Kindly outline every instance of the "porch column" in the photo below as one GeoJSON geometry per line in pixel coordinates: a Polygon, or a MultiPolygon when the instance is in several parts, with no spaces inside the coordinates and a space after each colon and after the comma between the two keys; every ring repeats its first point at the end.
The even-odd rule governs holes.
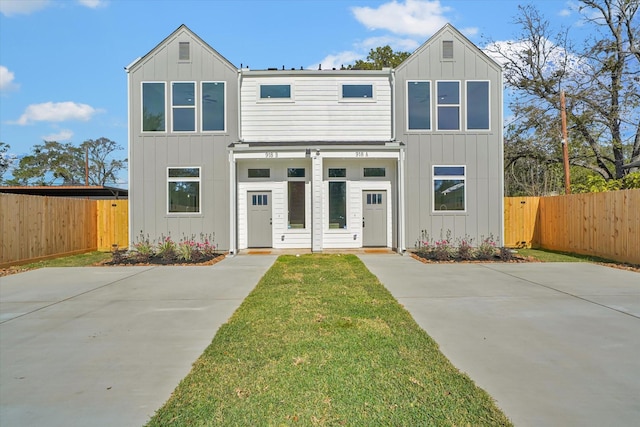
{"type": "Polygon", "coordinates": [[[312,237],[312,252],[321,252],[323,249],[323,206],[322,202],[323,198],[323,163],[322,158],[318,151],[312,150],[311,193],[312,237]]]}
{"type": "Polygon", "coordinates": [[[230,168],[229,166],[230,176],[229,182],[230,184],[229,190],[230,210],[230,217],[229,230],[230,234],[229,245],[229,250],[230,254],[236,255],[237,253],[237,201],[236,164],[235,156],[233,150],[230,150],[229,156],[230,168]]]}

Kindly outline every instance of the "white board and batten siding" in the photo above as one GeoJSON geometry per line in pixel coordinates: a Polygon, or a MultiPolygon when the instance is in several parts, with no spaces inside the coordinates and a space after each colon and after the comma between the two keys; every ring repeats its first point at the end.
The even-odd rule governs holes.
{"type": "Polygon", "coordinates": [[[269,77],[253,76],[249,73],[243,77],[241,88],[241,137],[244,141],[275,142],[308,141],[387,141],[391,139],[392,129],[391,87],[389,75],[371,76],[346,76],[342,74],[334,76],[322,75],[269,77]],[[260,99],[260,84],[291,84],[291,99],[268,100],[260,99]],[[365,100],[361,99],[342,99],[342,84],[371,84],[373,88],[373,98],[365,100]]]}

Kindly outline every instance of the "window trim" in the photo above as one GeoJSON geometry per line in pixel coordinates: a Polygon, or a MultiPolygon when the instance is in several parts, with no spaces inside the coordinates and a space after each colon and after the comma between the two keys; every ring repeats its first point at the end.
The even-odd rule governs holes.
{"type": "Polygon", "coordinates": [[[171,133],[198,133],[198,107],[197,109],[198,101],[198,93],[196,81],[171,81],[171,94],[170,98],[171,118],[171,133]],[[184,83],[189,83],[193,84],[194,94],[194,102],[193,106],[175,106],[173,103],[174,99],[173,92],[173,85],[177,83],[181,84],[184,83]],[[194,126],[193,131],[180,130],[174,130],[175,121],[174,118],[174,109],[194,109],[194,126]]]}
{"type": "Polygon", "coordinates": [[[338,97],[338,101],[344,103],[373,103],[377,102],[377,95],[376,86],[375,82],[341,82],[339,85],[338,97]],[[372,95],[370,98],[364,97],[344,97],[344,86],[371,86],[372,95]]]}
{"type": "Polygon", "coordinates": [[[255,167],[251,168],[247,168],[247,179],[254,180],[259,180],[261,179],[266,180],[270,180],[271,178],[271,168],[269,167],[261,167],[263,168],[258,167],[255,167]],[[268,172],[267,176],[250,176],[250,171],[262,171],[262,172],[266,171],[268,172]]]}
{"type": "Polygon", "coordinates": [[[167,87],[166,82],[162,81],[141,81],[140,88],[140,133],[148,134],[167,133],[167,126],[168,122],[167,117],[167,87]],[[164,129],[160,130],[150,131],[151,130],[144,131],[144,84],[162,84],[163,86],[164,98],[163,102],[164,110],[164,129]]]}
{"type": "Polygon", "coordinates": [[[202,215],[202,166],[168,166],[166,169],[166,193],[167,197],[166,202],[166,212],[167,216],[193,216],[202,215]],[[169,184],[172,182],[198,182],[198,212],[170,212],[170,193],[169,184]],[[170,177],[168,171],[172,169],[198,169],[198,177],[170,177]]]}
{"type": "Polygon", "coordinates": [[[492,117],[491,110],[491,81],[487,79],[482,80],[478,79],[476,80],[466,80],[465,83],[465,131],[478,132],[491,132],[491,121],[492,117]],[[468,84],[472,82],[486,82],[488,85],[487,101],[488,123],[488,128],[472,129],[468,129],[468,114],[470,102],[469,103],[468,88],[468,84]]]}
{"type": "Polygon", "coordinates": [[[409,133],[418,133],[425,132],[433,130],[433,102],[432,80],[406,80],[406,94],[405,98],[406,110],[406,131],[409,133]],[[412,83],[428,83],[429,91],[429,128],[424,129],[420,128],[412,129],[409,126],[409,115],[409,85],[412,83]]]}
{"type": "Polygon", "coordinates": [[[435,125],[436,131],[443,132],[458,132],[462,130],[462,95],[461,86],[462,80],[436,80],[435,107],[435,125]],[[438,83],[450,83],[458,83],[458,104],[441,104],[438,102],[440,97],[438,90],[438,83]],[[441,106],[444,108],[458,108],[458,125],[456,129],[439,129],[439,109],[441,106]]]}
{"type": "Polygon", "coordinates": [[[345,178],[332,178],[327,180],[327,226],[326,231],[337,233],[349,232],[349,181],[345,178]],[[345,195],[344,208],[345,216],[344,220],[345,226],[342,228],[331,228],[331,193],[330,189],[331,183],[340,183],[344,184],[345,188],[345,195]]]}
{"type": "Polygon", "coordinates": [[[220,134],[228,132],[226,127],[227,121],[227,86],[226,81],[200,81],[200,104],[201,102],[200,110],[200,114],[198,118],[200,119],[200,129],[202,133],[212,134],[216,133],[220,134]],[[219,83],[223,84],[223,130],[204,130],[204,108],[203,101],[202,97],[204,93],[204,87],[203,89],[205,83],[219,83]]]}
{"type": "Polygon", "coordinates": [[[467,165],[455,164],[445,165],[439,164],[437,165],[432,165],[431,194],[432,213],[437,214],[467,214],[467,191],[468,187],[467,174],[467,165]],[[464,197],[463,201],[464,205],[464,210],[435,210],[435,183],[436,179],[441,180],[462,180],[464,185],[464,197]],[[435,168],[439,167],[459,167],[463,168],[463,175],[435,175],[435,168]]]}
{"type": "Polygon", "coordinates": [[[258,103],[290,103],[294,102],[295,95],[294,86],[293,82],[287,81],[282,82],[272,82],[268,83],[264,82],[257,82],[256,89],[256,98],[258,103]],[[290,94],[289,98],[261,98],[261,86],[289,86],[290,90],[290,94]]]}

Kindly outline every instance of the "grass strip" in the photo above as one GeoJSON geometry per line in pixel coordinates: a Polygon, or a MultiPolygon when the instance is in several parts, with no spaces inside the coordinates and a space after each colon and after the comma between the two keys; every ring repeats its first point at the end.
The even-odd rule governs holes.
{"type": "Polygon", "coordinates": [[[212,343],[195,363],[191,372],[178,386],[168,401],[149,422],[149,426],[201,426],[332,425],[472,426],[512,425],[494,403],[490,396],[454,367],[440,352],[437,345],[354,255],[304,255],[280,257],[226,324],[220,328],[212,343]]]}
{"type": "Polygon", "coordinates": [[[616,263],[613,261],[595,256],[578,254],[574,253],[537,249],[528,248],[526,249],[519,249],[517,250],[519,254],[527,257],[530,256],[542,262],[586,262],[609,263],[616,263]]]}

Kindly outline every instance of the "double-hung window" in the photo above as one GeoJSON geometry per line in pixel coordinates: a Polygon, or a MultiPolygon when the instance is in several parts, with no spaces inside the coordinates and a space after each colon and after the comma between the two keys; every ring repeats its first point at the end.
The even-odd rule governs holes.
{"type": "Polygon", "coordinates": [[[165,101],[166,97],[165,90],[165,82],[142,82],[142,132],[162,132],[166,131],[165,108],[165,101]]]}
{"type": "Polygon", "coordinates": [[[490,130],[490,113],[489,90],[489,81],[466,81],[466,128],[469,130],[490,130]]]}
{"type": "Polygon", "coordinates": [[[428,81],[407,81],[407,122],[408,130],[412,131],[421,130],[431,130],[431,83],[428,81]]]}
{"type": "Polygon", "coordinates": [[[225,82],[202,82],[201,94],[202,106],[201,104],[202,124],[202,131],[225,131],[225,82]]]}
{"type": "Polygon", "coordinates": [[[460,81],[436,81],[437,89],[437,130],[460,130],[460,81]]]}
{"type": "Polygon", "coordinates": [[[172,131],[177,132],[195,132],[196,128],[196,86],[194,82],[172,82],[172,131]]]}
{"type": "Polygon", "coordinates": [[[170,167],[168,170],[168,213],[200,213],[201,187],[201,180],[200,167],[170,167]]]}
{"type": "Polygon", "coordinates": [[[288,184],[288,229],[302,229],[306,228],[305,189],[305,168],[288,168],[287,170],[288,184]]]}
{"type": "Polygon", "coordinates": [[[466,211],[466,166],[460,165],[454,166],[433,166],[433,211],[445,211],[462,212],[466,211]]]}

